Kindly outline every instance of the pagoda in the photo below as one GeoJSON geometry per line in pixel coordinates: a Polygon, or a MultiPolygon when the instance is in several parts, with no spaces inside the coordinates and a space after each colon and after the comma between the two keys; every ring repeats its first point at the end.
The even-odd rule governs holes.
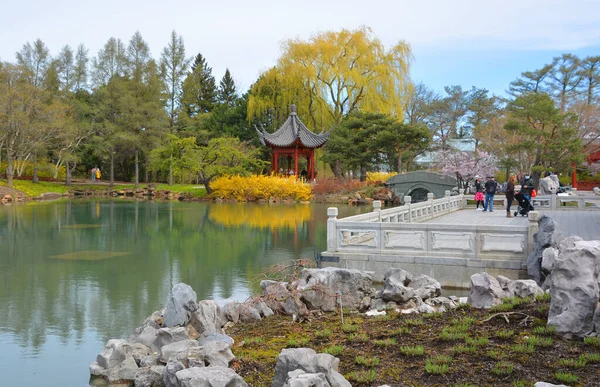
{"type": "Polygon", "coordinates": [[[260,142],[264,145],[272,148],[272,173],[277,174],[281,165],[283,168],[284,164],[279,161],[287,161],[287,168],[283,174],[287,174],[295,173],[298,178],[302,175],[298,173],[298,162],[301,157],[305,157],[307,161],[306,173],[302,173],[310,181],[315,180],[315,169],[314,150],[324,145],[330,135],[330,131],[316,134],[311,131],[302,123],[297,114],[295,105],[290,105],[290,116],[279,129],[273,133],[268,133],[261,124],[261,130],[256,129],[258,133],[260,142]],[[292,159],[293,161],[293,171],[292,168],[292,159]]]}

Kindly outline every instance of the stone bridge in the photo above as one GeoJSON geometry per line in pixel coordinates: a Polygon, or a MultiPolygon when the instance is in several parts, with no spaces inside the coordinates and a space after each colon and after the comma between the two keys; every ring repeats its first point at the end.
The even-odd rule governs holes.
{"type": "Polygon", "coordinates": [[[433,193],[436,198],[443,198],[446,190],[451,190],[458,187],[457,180],[454,176],[432,172],[419,171],[396,175],[387,180],[387,184],[400,199],[406,196],[412,196],[412,203],[420,202],[427,200],[427,193],[433,193]]]}

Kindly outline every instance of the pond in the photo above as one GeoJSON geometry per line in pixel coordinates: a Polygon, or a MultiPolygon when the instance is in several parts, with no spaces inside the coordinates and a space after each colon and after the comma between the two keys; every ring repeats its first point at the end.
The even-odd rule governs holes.
{"type": "MultiPolygon", "coordinates": [[[[259,281],[264,270],[271,265],[297,259],[314,259],[314,250],[323,251],[326,246],[326,204],[295,204],[285,205],[227,204],[110,200],[67,200],[0,207],[0,372],[3,386],[88,386],[88,367],[110,338],[126,338],[154,311],[164,307],[173,284],[183,281],[193,287],[199,299],[215,299],[220,305],[232,300],[242,301],[260,291],[259,281]]],[[[355,207],[338,205],[340,218],[372,210],[371,206],[355,207]]]]}

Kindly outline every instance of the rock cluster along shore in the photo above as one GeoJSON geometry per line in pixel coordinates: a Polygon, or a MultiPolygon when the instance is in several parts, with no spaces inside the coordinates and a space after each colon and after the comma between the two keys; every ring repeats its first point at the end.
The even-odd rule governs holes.
{"type": "MultiPolygon", "coordinates": [[[[174,285],[165,309],[155,312],[126,340],[109,340],[104,349],[90,366],[91,381],[95,386],[103,383],[142,387],[230,387],[247,386],[246,382],[229,366],[235,357],[232,351],[233,339],[225,334],[225,330],[229,325],[260,320],[276,313],[290,316],[295,321],[302,321],[312,314],[327,313],[342,307],[360,311],[368,315],[382,314],[390,308],[405,314],[443,312],[466,302],[477,308],[490,308],[501,303],[505,297],[532,297],[543,294],[544,290],[533,280],[511,280],[503,276],[494,277],[487,273],[478,273],[471,276],[472,286],[468,298],[442,297],[440,283],[427,275],[414,275],[400,268],[391,268],[386,272],[382,290],[373,289],[371,273],[357,270],[327,268],[323,269],[304,269],[299,279],[289,282],[261,281],[262,294],[243,303],[233,302],[221,307],[211,300],[197,301],[196,294],[190,286],[182,283],[174,285]]],[[[563,239],[556,247],[544,249],[542,264],[547,273],[544,285],[552,296],[548,321],[564,338],[579,338],[600,333],[600,312],[597,308],[599,295],[600,261],[600,241],[583,241],[577,237],[563,239]]],[[[351,385],[338,371],[339,360],[332,355],[316,352],[311,348],[282,349],[279,355],[272,387],[343,387],[351,385]]],[[[540,381],[536,386],[555,386],[540,381]]]]}

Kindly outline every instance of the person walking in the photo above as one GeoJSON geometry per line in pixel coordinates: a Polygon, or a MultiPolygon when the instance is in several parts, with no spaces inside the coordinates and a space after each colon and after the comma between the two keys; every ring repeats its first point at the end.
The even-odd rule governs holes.
{"type": "Polygon", "coordinates": [[[484,188],[481,182],[481,177],[480,179],[477,175],[475,182],[475,194],[474,199],[476,202],[476,210],[478,211],[483,209],[484,205],[484,196],[483,194],[484,188]],[[480,210],[480,203],[482,208],[480,210]]]}
{"type": "Polygon", "coordinates": [[[99,181],[100,181],[101,177],[101,172],[99,168],[97,166],[96,168],[96,180],[99,181]]]}
{"type": "Polygon", "coordinates": [[[493,204],[494,196],[496,192],[497,188],[497,183],[495,180],[494,176],[490,176],[486,182],[485,185],[485,199],[483,212],[487,212],[489,207],[489,212],[493,212],[493,204]]]}
{"type": "Polygon", "coordinates": [[[94,167],[93,169],[92,167],[91,174],[91,178],[94,183],[96,180],[96,167],[94,167]]]}
{"type": "Polygon", "coordinates": [[[511,176],[506,186],[505,194],[507,202],[507,208],[506,206],[507,213],[506,217],[508,218],[512,217],[511,210],[511,205],[514,199],[515,195],[515,184],[516,178],[513,174],[513,176],[511,176]]]}

